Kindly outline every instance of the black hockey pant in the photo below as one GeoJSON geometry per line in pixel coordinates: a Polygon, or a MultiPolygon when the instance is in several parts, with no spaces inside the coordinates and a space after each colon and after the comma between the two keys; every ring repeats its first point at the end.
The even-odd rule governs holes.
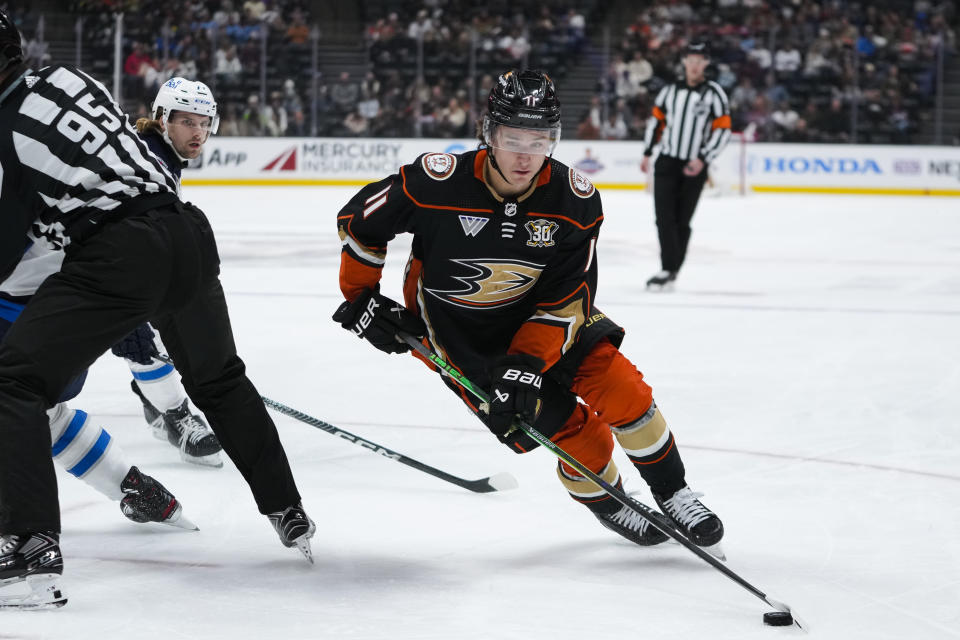
{"type": "Polygon", "coordinates": [[[655,211],[661,254],[661,265],[663,270],[674,272],[679,271],[684,261],[691,233],[690,224],[707,177],[706,165],[697,176],[690,177],[683,174],[683,168],[688,162],[660,154],[655,164],[654,183],[654,197],[655,211]]]}
{"type": "Polygon", "coordinates": [[[179,203],[115,221],[81,244],[69,246],[62,268],[44,282],[0,344],[0,534],[60,530],[59,507],[47,413],[71,380],[143,321],[152,321],[177,366],[189,396],[204,413],[225,450],[248,483],[261,514],[276,511],[298,502],[300,497],[276,429],[236,352],[226,305],[219,278],[219,259],[213,234],[204,215],[195,208],[179,203]]]}

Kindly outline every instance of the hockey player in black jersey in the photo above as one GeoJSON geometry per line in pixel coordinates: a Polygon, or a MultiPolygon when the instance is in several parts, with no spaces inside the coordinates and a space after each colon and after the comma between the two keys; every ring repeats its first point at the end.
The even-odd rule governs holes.
{"type": "Polygon", "coordinates": [[[6,279],[26,250],[41,245],[49,254],[46,264],[49,273],[0,344],[0,538],[0,607],[46,607],[63,605],[59,507],[46,410],[56,403],[70,383],[99,356],[146,320],[155,326],[178,367],[188,394],[207,417],[221,444],[249,485],[257,505],[286,547],[296,546],[309,557],[309,539],[316,528],[305,512],[278,433],[237,354],[219,275],[219,259],[212,231],[202,211],[178,198],[175,180],[143,143],[103,85],[76,68],[53,65],[35,72],[24,65],[20,36],[10,17],[0,10],[0,210],[0,280],[6,279]]]}
{"type": "MultiPolygon", "coordinates": [[[[560,136],[560,107],[551,78],[539,71],[512,71],[501,76],[490,93],[479,133],[483,148],[463,154],[428,153],[400,169],[399,173],[364,187],[337,215],[342,244],[340,285],[345,298],[333,320],[389,354],[410,350],[397,336],[398,332],[415,335],[473,382],[489,390],[490,406],[478,406],[465,392],[448,383],[503,443],[521,454],[537,445],[524,432],[510,428],[515,417],[521,416],[613,486],[622,487],[620,473],[612,459],[614,436],[649,486],[659,507],[694,543],[706,547],[718,544],[724,532],[721,522],[688,487],[678,447],[642,375],[618,349],[625,332],[594,307],[597,284],[596,242],[603,215],[600,195],[585,177],[551,157],[560,136]],[[412,250],[405,272],[403,306],[380,293],[379,284],[388,243],[399,233],[413,233],[412,250]]],[[[556,472],[572,498],[584,504],[604,525],[640,546],[665,542],[666,536],[562,461],[556,472]]]]}

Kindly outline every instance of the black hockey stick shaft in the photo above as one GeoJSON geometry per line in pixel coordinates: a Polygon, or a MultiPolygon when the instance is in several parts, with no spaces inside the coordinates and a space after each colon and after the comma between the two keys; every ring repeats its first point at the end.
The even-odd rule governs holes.
{"type": "Polygon", "coordinates": [[[474,480],[466,480],[430,466],[378,444],[364,439],[324,421],[318,419],[261,395],[261,397],[266,407],[349,441],[369,450],[423,472],[474,492],[481,493],[494,492],[508,487],[494,486],[503,474],[474,480]]]}
{"type": "MultiPolygon", "coordinates": [[[[386,457],[445,481],[477,493],[486,493],[510,489],[517,486],[514,478],[508,474],[504,473],[475,480],[467,480],[450,474],[344,430],[271,399],[261,396],[261,400],[269,408],[288,416],[386,457]]],[[[157,354],[152,357],[168,364],[175,364],[168,356],[157,354]]]]}
{"type": "MultiPolygon", "coordinates": [[[[663,515],[631,497],[604,480],[555,443],[524,421],[518,419],[514,424],[541,445],[601,488],[620,503],[641,515],[657,528],[752,594],[777,610],[791,612],[790,607],[770,597],[714,557],[691,542],[663,515]]],[[[407,335],[399,336],[415,350],[437,366],[443,372],[484,403],[490,402],[488,394],[476,386],[441,357],[414,337],[407,335]]]]}

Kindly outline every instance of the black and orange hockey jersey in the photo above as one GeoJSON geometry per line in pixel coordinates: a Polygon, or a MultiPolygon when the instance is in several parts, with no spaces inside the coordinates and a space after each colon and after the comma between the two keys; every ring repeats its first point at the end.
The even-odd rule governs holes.
{"type": "Polygon", "coordinates": [[[352,300],[365,288],[378,286],[388,244],[398,233],[413,233],[412,251],[404,276],[404,303],[425,321],[431,346],[475,383],[487,386],[487,371],[493,360],[507,353],[526,353],[542,359],[549,370],[574,348],[584,327],[590,323],[597,278],[595,244],[603,216],[600,195],[590,182],[574,170],[552,159],[529,190],[515,199],[503,199],[493,193],[484,181],[485,149],[458,155],[427,153],[388,178],[366,186],[338,213],[338,226],[342,245],[340,283],[344,297],[352,300]]]}

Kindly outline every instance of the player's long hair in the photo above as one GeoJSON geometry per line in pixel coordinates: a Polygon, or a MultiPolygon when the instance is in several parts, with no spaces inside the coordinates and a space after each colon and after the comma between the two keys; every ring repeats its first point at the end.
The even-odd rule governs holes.
{"type": "Polygon", "coordinates": [[[137,131],[142,134],[147,134],[154,133],[162,136],[163,130],[160,121],[157,119],[153,119],[144,117],[138,119],[135,124],[137,131]]]}

